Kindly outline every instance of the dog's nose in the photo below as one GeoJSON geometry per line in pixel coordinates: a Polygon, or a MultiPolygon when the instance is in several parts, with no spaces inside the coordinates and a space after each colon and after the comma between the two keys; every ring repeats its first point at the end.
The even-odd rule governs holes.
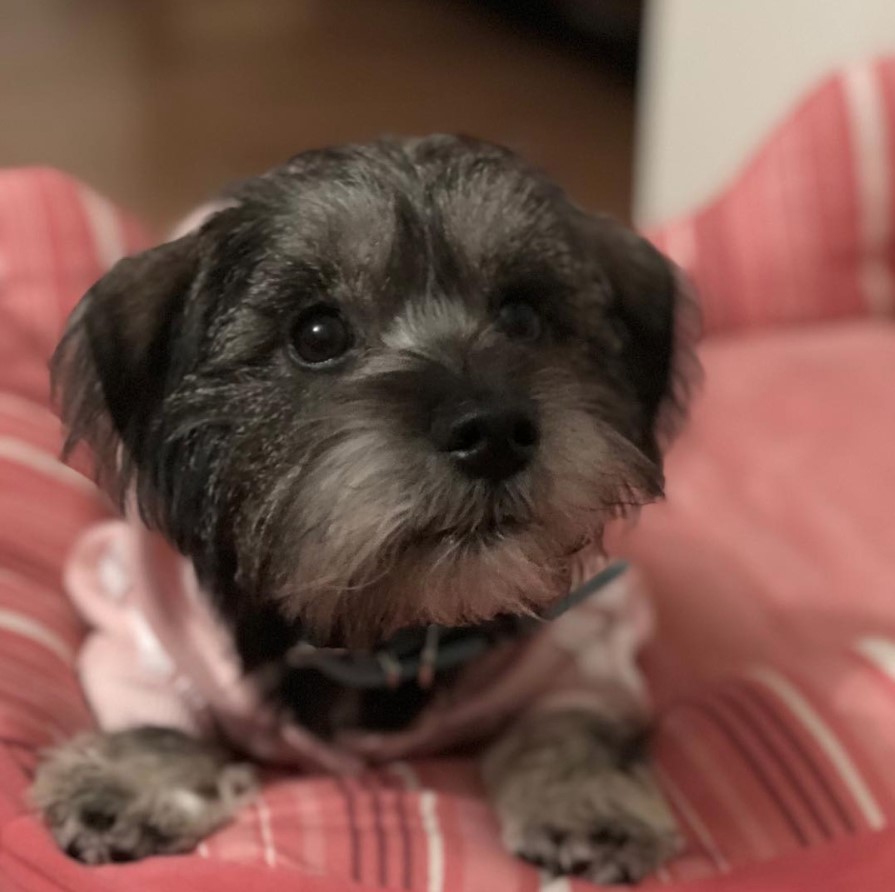
{"type": "Polygon", "coordinates": [[[480,406],[462,412],[433,428],[434,438],[439,449],[448,454],[463,472],[474,478],[487,479],[496,482],[510,477],[524,469],[530,462],[535,453],[540,437],[538,426],[532,414],[523,408],[480,406]]]}

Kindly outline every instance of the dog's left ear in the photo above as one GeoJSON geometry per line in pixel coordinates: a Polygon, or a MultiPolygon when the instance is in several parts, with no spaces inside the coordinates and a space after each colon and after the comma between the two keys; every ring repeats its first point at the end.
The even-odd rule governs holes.
{"type": "Polygon", "coordinates": [[[609,313],[618,335],[625,376],[632,385],[640,409],[640,447],[650,458],[658,459],[662,448],[676,429],[683,415],[695,363],[692,351],[698,325],[696,307],[681,271],[646,240],[609,217],[597,216],[589,218],[590,233],[600,271],[610,295],[609,313]]]}
{"type": "Polygon", "coordinates": [[[122,465],[139,459],[140,451],[146,440],[146,426],[163,396],[171,362],[171,350],[188,293],[195,278],[198,262],[197,238],[191,234],[120,261],[86,293],[73,312],[52,361],[53,388],[68,430],[67,452],[82,439],[94,448],[99,474],[115,489],[122,481],[122,465]]]}

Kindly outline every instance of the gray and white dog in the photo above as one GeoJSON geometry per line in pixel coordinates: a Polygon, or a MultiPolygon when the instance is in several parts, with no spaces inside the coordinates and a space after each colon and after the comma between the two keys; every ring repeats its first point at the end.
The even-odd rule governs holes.
{"type": "MultiPolygon", "coordinates": [[[[224,207],[195,232],[121,262],[91,289],[75,312],[56,355],[54,371],[72,444],[84,439],[93,447],[104,483],[191,560],[203,588],[230,629],[247,672],[282,659],[297,639],[363,651],[406,629],[474,624],[533,612],[569,591],[568,557],[613,517],[662,495],[662,445],[682,413],[680,320],[686,303],[676,271],[653,247],[612,220],[580,211],[553,183],[507,150],[467,138],[436,136],[309,151],[234,190],[224,207]]],[[[602,882],[635,882],[657,867],[674,848],[674,825],[634,743],[640,732],[570,708],[511,725],[484,759],[484,777],[509,846],[555,873],[580,873],[602,882]]],[[[251,781],[225,750],[158,728],[88,736],[52,751],[39,769],[33,795],[61,845],[85,861],[123,860],[189,849],[234,811],[251,781]],[[159,799],[159,789],[190,794],[159,799]]],[[[345,725],[344,699],[332,679],[309,670],[270,691],[296,718],[323,738],[345,725]]],[[[415,717],[431,693],[413,684],[354,697],[350,720],[361,728],[401,728],[415,717]]]]}

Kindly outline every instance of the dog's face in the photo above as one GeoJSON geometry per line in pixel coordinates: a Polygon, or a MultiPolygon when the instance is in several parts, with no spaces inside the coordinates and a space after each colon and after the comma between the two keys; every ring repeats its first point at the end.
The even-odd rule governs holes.
{"type": "Polygon", "coordinates": [[[322,640],[368,646],[402,627],[429,622],[454,624],[543,607],[568,585],[569,556],[587,540],[598,539],[607,518],[662,492],[659,426],[674,401],[675,321],[680,302],[674,272],[654,249],[615,223],[577,210],[556,187],[506,150],[464,139],[437,137],[311,152],[244,186],[226,207],[193,234],[121,262],[81,301],[56,356],[55,371],[73,440],[87,438],[119,493],[134,493],[143,515],[193,560],[200,578],[233,619],[272,605],[322,640]]]}

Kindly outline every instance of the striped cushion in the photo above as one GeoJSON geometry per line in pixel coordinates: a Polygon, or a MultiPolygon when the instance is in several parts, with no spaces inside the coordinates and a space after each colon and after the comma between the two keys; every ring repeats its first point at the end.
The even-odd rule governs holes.
{"type": "MultiPolygon", "coordinates": [[[[892,148],[895,143],[895,64],[883,61],[829,80],[777,132],[727,195],[693,218],[655,235],[690,271],[706,296],[706,320],[711,331],[838,318],[839,322],[711,340],[703,348],[708,381],[690,427],[669,458],[669,503],[645,511],[640,527],[618,545],[644,568],[660,611],[660,635],[644,659],[660,711],[657,756],[660,776],[687,837],[687,849],[651,883],[683,889],[701,877],[714,892],[771,892],[806,888],[883,892],[895,874],[895,782],[889,769],[895,755],[895,529],[886,497],[895,490],[895,469],[887,445],[895,441],[890,382],[895,378],[895,327],[876,318],[891,307],[892,148]]],[[[60,430],[47,405],[46,359],[73,301],[114,258],[144,240],[134,222],[81,185],[51,170],[0,172],[0,543],[0,890],[280,890],[294,887],[313,892],[382,888],[452,892],[587,888],[575,881],[548,881],[504,853],[471,762],[457,759],[398,764],[352,779],[269,776],[261,798],[193,855],[88,870],[62,856],[28,808],[25,793],[38,748],[91,725],[71,667],[83,631],[60,591],[60,563],[76,534],[107,511],[88,479],[54,461],[60,430]]]]}
{"type": "Polygon", "coordinates": [[[867,315],[892,316],[895,312],[895,57],[855,66],[825,81],[776,129],[727,191],[696,213],[651,233],[655,242],[689,272],[700,293],[706,331],[711,333],[799,322],[867,315]]]}
{"type": "Polygon", "coordinates": [[[886,827],[895,816],[895,778],[889,770],[895,751],[895,528],[886,494],[895,492],[895,466],[890,457],[895,428],[891,389],[895,374],[895,325],[862,320],[705,344],[706,387],[689,427],[668,460],[668,501],[644,512],[640,527],[623,547],[650,579],[659,611],[659,636],[647,656],[647,671],[660,706],[659,763],[694,844],[671,872],[689,877],[731,869],[886,827]]]}

